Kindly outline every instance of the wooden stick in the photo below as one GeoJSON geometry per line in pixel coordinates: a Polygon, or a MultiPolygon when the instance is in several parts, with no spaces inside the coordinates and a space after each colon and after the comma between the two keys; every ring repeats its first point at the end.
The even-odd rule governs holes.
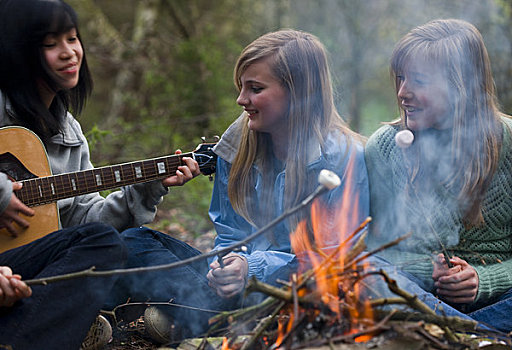
{"type": "Polygon", "coordinates": [[[276,298],[269,296],[259,304],[253,305],[246,308],[222,312],[215,316],[209,319],[209,323],[211,324],[219,322],[225,319],[235,320],[249,313],[249,314],[258,311],[264,310],[273,306],[279,302],[276,298]]]}
{"type": "MultiPolygon", "coordinates": [[[[398,287],[398,285],[395,280],[390,278],[388,274],[384,270],[380,270],[378,273],[383,277],[387,284],[389,289],[394,293],[398,295],[406,300],[408,305],[413,308],[425,314],[435,315],[435,311],[419,300],[416,295],[413,295],[398,287]]],[[[451,341],[458,341],[458,340],[451,330],[446,326],[444,328],[447,338],[451,341]]]]}
{"type": "Polygon", "coordinates": [[[217,256],[228,253],[247,244],[247,243],[260,236],[267,231],[289,216],[309,205],[315,198],[329,190],[325,185],[319,185],[309,196],[296,206],[286,211],[256,232],[244,239],[227,247],[212,251],[208,253],[201,254],[184,260],[167,264],[145,267],[96,271],[94,266],[85,270],[61,275],[28,280],[23,281],[28,285],[46,285],[54,282],[82,277],[102,277],[162,270],[176,268],[182,266],[211,257],[217,256]]]}
{"type": "Polygon", "coordinates": [[[390,320],[401,321],[409,320],[410,321],[423,321],[427,323],[435,324],[441,327],[450,327],[457,330],[467,332],[473,332],[477,330],[478,326],[477,321],[465,319],[454,316],[444,316],[435,314],[427,314],[416,312],[411,312],[399,311],[395,309],[391,310],[385,310],[375,309],[374,313],[378,319],[386,317],[392,310],[393,314],[390,320]]]}
{"type": "Polygon", "coordinates": [[[248,342],[244,343],[241,349],[242,350],[246,350],[253,349],[253,346],[256,341],[261,335],[266,328],[270,325],[282,308],[286,305],[286,301],[281,301],[270,316],[262,320],[258,325],[255,330],[255,332],[248,342]]]}
{"type": "Polygon", "coordinates": [[[352,265],[355,265],[367,258],[380,252],[392,246],[396,245],[402,241],[410,237],[412,233],[409,233],[399,237],[398,238],[379,247],[363,255],[357,259],[352,262],[352,265]]]}

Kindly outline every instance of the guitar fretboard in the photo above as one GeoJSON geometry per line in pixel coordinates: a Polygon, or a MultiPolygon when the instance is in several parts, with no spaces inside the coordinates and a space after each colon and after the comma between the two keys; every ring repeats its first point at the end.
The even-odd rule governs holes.
{"type": "Polygon", "coordinates": [[[35,206],[53,202],[62,199],[99,191],[112,189],[137,183],[141,183],[164,178],[174,175],[179,166],[184,165],[183,157],[195,157],[193,152],[134,162],[110,166],[101,167],[79,172],[61,174],[53,176],[24,180],[22,189],[16,192],[16,196],[27,206],[35,206]]]}

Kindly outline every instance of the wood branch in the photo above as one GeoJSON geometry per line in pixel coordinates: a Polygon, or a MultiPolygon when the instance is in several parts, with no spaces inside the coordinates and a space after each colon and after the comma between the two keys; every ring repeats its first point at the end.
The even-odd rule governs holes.
{"type": "Polygon", "coordinates": [[[308,205],[316,198],[329,190],[326,186],[320,185],[306,198],[294,207],[290,208],[266,225],[243,240],[237,242],[227,247],[212,251],[208,253],[201,254],[184,260],[167,264],[144,267],[124,269],[119,269],[100,271],[96,271],[94,266],[82,271],[61,275],[23,281],[28,285],[46,285],[49,283],[75,278],[84,277],[102,277],[126,274],[138,273],[176,268],[182,266],[201,260],[216,256],[222,256],[247,244],[247,243],[260,236],[289,216],[302,209],[308,205]]]}
{"type": "Polygon", "coordinates": [[[291,288],[293,303],[293,313],[298,319],[299,311],[299,300],[297,286],[297,274],[293,273],[291,277],[291,283],[292,281],[291,288]]]}
{"type": "Polygon", "coordinates": [[[277,305],[280,301],[272,297],[265,298],[265,300],[258,304],[250,306],[246,308],[228,311],[221,312],[221,313],[209,319],[210,324],[221,322],[227,320],[231,323],[236,320],[248,314],[253,314],[257,311],[262,312],[277,305]]]}
{"type": "Polygon", "coordinates": [[[355,265],[361,262],[365,259],[378,253],[382,251],[398,244],[402,241],[410,237],[413,234],[410,232],[400,237],[379,247],[361,256],[357,259],[351,263],[355,265]]]}
{"type": "Polygon", "coordinates": [[[407,302],[404,298],[398,297],[394,297],[396,298],[382,298],[370,300],[369,301],[370,306],[373,308],[380,306],[390,305],[403,304],[407,304],[407,302]]]}
{"type": "Polygon", "coordinates": [[[414,312],[400,311],[395,309],[391,310],[385,310],[375,309],[374,313],[378,320],[388,316],[392,311],[391,321],[421,321],[438,325],[440,327],[450,327],[455,330],[465,332],[473,332],[477,330],[478,326],[477,321],[462,318],[454,316],[444,316],[435,314],[426,314],[418,312],[414,312]]]}
{"type": "MultiPolygon", "coordinates": [[[[246,292],[260,292],[279,300],[291,303],[293,302],[293,293],[289,290],[285,290],[281,288],[275,287],[260,281],[253,277],[247,282],[246,288],[246,292]]],[[[304,301],[300,298],[297,298],[299,302],[304,301]]]]}
{"type": "Polygon", "coordinates": [[[268,328],[277,315],[286,304],[286,302],[282,301],[281,301],[274,310],[270,316],[262,320],[255,329],[255,331],[252,337],[242,346],[241,350],[247,350],[252,349],[255,342],[259,339],[262,334],[264,330],[268,328]]]}
{"type": "MultiPolygon", "coordinates": [[[[390,278],[388,274],[384,270],[380,270],[378,273],[383,276],[387,284],[389,289],[394,293],[405,299],[410,307],[428,315],[436,315],[435,311],[419,300],[416,295],[413,295],[398,287],[398,285],[395,280],[390,278]]],[[[448,326],[444,326],[444,330],[448,339],[453,342],[458,341],[457,337],[453,333],[448,326]]],[[[476,330],[476,324],[475,327],[476,330]]]]}

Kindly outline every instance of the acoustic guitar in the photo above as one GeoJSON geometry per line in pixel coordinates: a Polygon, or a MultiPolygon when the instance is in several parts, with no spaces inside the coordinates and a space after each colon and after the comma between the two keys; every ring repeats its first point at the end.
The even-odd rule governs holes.
{"type": "Polygon", "coordinates": [[[216,155],[211,151],[215,143],[202,143],[192,152],[121,164],[96,168],[77,172],[52,175],[46,151],[42,142],[36,134],[24,127],[5,127],[0,129],[0,172],[6,173],[11,180],[21,182],[24,186],[14,194],[26,205],[35,209],[35,216],[27,218],[31,225],[26,230],[14,224],[19,233],[17,237],[13,237],[5,228],[0,230],[0,252],[8,250],[31,242],[59,229],[59,215],[56,201],[63,199],[100,191],[118,188],[122,186],[153,181],[175,175],[178,167],[185,164],[182,157],[192,157],[198,162],[202,174],[211,176],[215,172],[216,162],[216,155]]]}

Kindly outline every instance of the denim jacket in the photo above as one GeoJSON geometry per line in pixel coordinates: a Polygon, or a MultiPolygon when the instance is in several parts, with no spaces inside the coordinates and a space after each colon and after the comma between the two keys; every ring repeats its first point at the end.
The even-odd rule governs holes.
{"type": "MultiPolygon", "coordinates": [[[[351,203],[347,206],[353,219],[348,225],[346,235],[354,231],[369,214],[369,198],[368,177],[364,157],[363,146],[355,141],[352,142],[348,152],[346,138],[333,131],[327,138],[324,154],[320,152],[320,145],[316,142],[310,142],[311,156],[308,160],[308,170],[312,170],[317,175],[323,169],[328,169],[335,172],[341,179],[341,186],[323,195],[325,200],[329,206],[340,204],[345,188],[350,191],[347,198],[351,203]],[[353,171],[347,172],[348,158],[347,154],[351,154],[354,161],[353,171]]],[[[236,213],[229,202],[227,191],[229,174],[232,162],[236,154],[240,137],[240,128],[244,118],[238,118],[226,131],[214,149],[218,156],[215,180],[209,214],[217,233],[214,250],[226,247],[244,239],[258,230],[241,216],[236,213]]],[[[292,232],[286,220],[276,226],[273,231],[274,241],[270,240],[268,235],[264,234],[248,243],[246,253],[239,253],[247,259],[249,269],[248,276],[254,276],[258,279],[268,283],[275,283],[274,279],[281,268],[292,265],[296,263],[296,257],[292,250],[289,236],[292,232]]],[[[277,210],[276,217],[283,213],[283,203],[285,179],[285,170],[277,175],[274,185],[274,199],[277,210]]],[[[326,241],[336,245],[340,242],[339,233],[332,229],[326,241]]],[[[257,177],[255,185],[257,196],[262,185],[262,177],[257,165],[253,165],[257,173],[257,177]]]]}
{"type": "MultiPolygon", "coordinates": [[[[130,227],[135,227],[152,221],[156,213],[156,207],[161,201],[163,195],[167,193],[167,189],[158,180],[148,183],[122,187],[120,191],[114,191],[105,198],[97,192],[60,200],[58,202],[60,225],[65,227],[92,222],[103,222],[113,226],[120,231],[130,227]]],[[[71,114],[67,113],[62,124],[62,132],[54,136],[47,142],[46,149],[51,170],[53,175],[86,170],[94,168],[90,161],[88,144],[79,123],[71,114]]],[[[14,112],[6,96],[0,93],[0,127],[11,126],[15,125],[12,116],[14,112]]],[[[12,195],[12,184],[4,173],[0,173],[0,213],[2,213],[8,205],[12,195]]],[[[1,154],[6,150],[0,150],[1,154]]]]}

